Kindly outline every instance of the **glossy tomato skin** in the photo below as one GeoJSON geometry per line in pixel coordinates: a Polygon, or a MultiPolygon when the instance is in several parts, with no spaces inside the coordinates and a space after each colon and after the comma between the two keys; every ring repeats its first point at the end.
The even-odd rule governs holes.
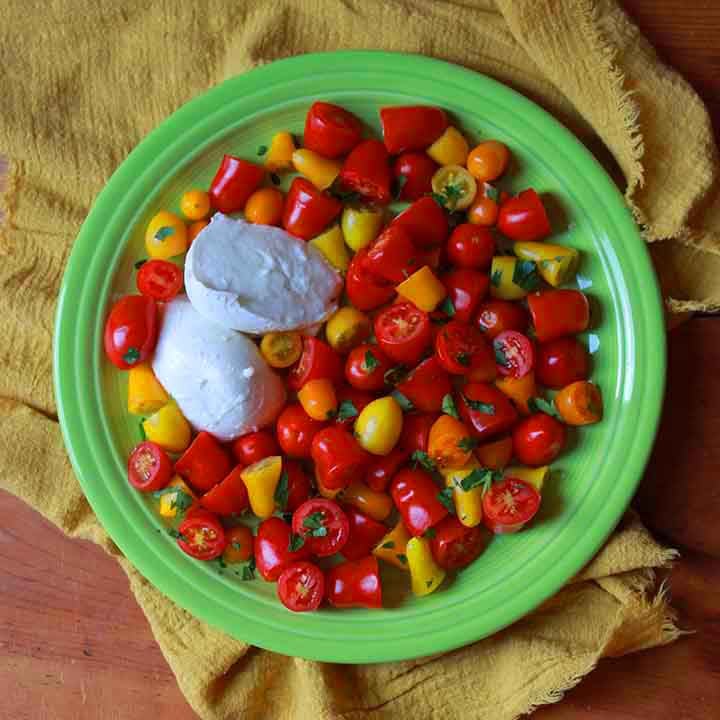
{"type": "Polygon", "coordinates": [[[243,466],[238,465],[220,482],[202,496],[201,505],[206,509],[220,516],[227,516],[240,513],[249,507],[249,500],[246,487],[241,477],[243,466]]]}
{"type": "Polygon", "coordinates": [[[337,425],[333,425],[320,431],[313,440],[311,454],[312,458],[315,463],[317,476],[323,486],[331,490],[341,489],[347,486],[353,479],[362,477],[372,458],[358,443],[352,434],[337,425]]]}
{"type": "Polygon", "coordinates": [[[363,248],[356,253],[350,262],[346,277],[346,292],[350,301],[354,307],[362,311],[372,310],[390,301],[396,295],[393,285],[382,280],[366,270],[363,266],[364,259],[368,253],[368,248],[363,248]]]}
{"type": "Polygon", "coordinates": [[[159,301],[168,301],[177,295],[183,285],[183,272],[178,266],[171,262],[161,259],[152,259],[145,262],[138,271],[136,278],[136,285],[140,293],[159,301]]]}
{"type": "Polygon", "coordinates": [[[280,454],[280,448],[274,436],[266,430],[251,432],[236,439],[232,444],[232,451],[237,461],[245,465],[250,465],[267,457],[280,454]]]}
{"type": "Polygon", "coordinates": [[[326,597],[329,603],[335,607],[341,608],[362,607],[373,609],[382,607],[382,591],[377,560],[373,555],[353,561],[346,561],[328,570],[325,577],[326,597]]]}
{"type": "Polygon", "coordinates": [[[407,302],[401,302],[393,305],[385,309],[376,317],[374,325],[376,339],[381,349],[395,362],[411,366],[417,364],[431,342],[431,328],[428,314],[407,302]]]}
{"type": "Polygon", "coordinates": [[[551,227],[546,211],[538,194],[532,189],[528,189],[510,198],[501,204],[497,224],[500,231],[509,238],[515,241],[539,241],[551,234],[551,227]]]}
{"type": "Polygon", "coordinates": [[[405,177],[399,196],[400,200],[408,202],[414,201],[432,192],[432,177],[439,167],[426,153],[416,152],[407,152],[398,157],[394,165],[394,175],[397,182],[401,177],[405,177]]]}
{"type": "Polygon", "coordinates": [[[461,418],[471,430],[472,434],[480,440],[485,441],[507,432],[514,425],[518,418],[517,411],[508,398],[495,386],[479,382],[467,384],[463,389],[461,398],[457,401],[457,407],[461,418]],[[493,412],[489,413],[478,407],[470,407],[474,403],[482,403],[492,406],[493,412]]]}
{"type": "Polygon", "coordinates": [[[237,157],[226,154],[212,181],[209,192],[210,201],[213,208],[225,214],[241,211],[252,193],[258,188],[264,176],[264,168],[237,157]]]}
{"type": "Polygon", "coordinates": [[[342,551],[343,556],[348,560],[357,560],[371,554],[372,550],[385,535],[388,529],[384,524],[362,513],[356,508],[347,504],[343,509],[349,521],[349,538],[342,551]]]}
{"type": "Polygon", "coordinates": [[[227,544],[225,533],[223,528],[216,516],[207,510],[199,509],[188,513],[178,529],[179,535],[177,542],[178,546],[187,554],[196,559],[206,561],[212,560],[222,555],[227,544]]]}
{"type": "Polygon", "coordinates": [[[201,492],[207,492],[227,476],[233,465],[232,461],[228,453],[212,435],[205,431],[201,431],[195,438],[192,443],[175,464],[175,472],[185,479],[193,488],[201,492]]]}
{"type": "Polygon", "coordinates": [[[287,473],[288,481],[288,497],[287,504],[284,510],[288,512],[294,512],[301,505],[310,498],[312,491],[312,485],[311,480],[298,461],[292,460],[283,460],[283,470],[287,473]]]}
{"type": "Polygon", "coordinates": [[[307,180],[301,177],[296,177],[292,183],[285,202],[282,219],[282,227],[291,234],[305,240],[309,240],[318,235],[338,216],[343,207],[340,201],[319,190],[307,180]]]}
{"type": "Polygon", "coordinates": [[[395,155],[411,150],[424,150],[439,138],[448,126],[448,119],[446,114],[442,109],[431,106],[402,106],[400,107],[388,107],[380,109],[380,116],[384,142],[390,154],[395,155]]]}
{"type": "Polygon", "coordinates": [[[427,452],[429,435],[430,429],[440,415],[437,413],[412,412],[404,415],[403,426],[400,438],[397,446],[411,453],[415,451],[427,452]]]}
{"type": "Polygon", "coordinates": [[[453,390],[448,374],[434,355],[420,362],[415,369],[410,372],[405,380],[396,386],[397,390],[410,400],[414,408],[422,412],[437,412],[441,410],[443,398],[453,390]]]}
{"type": "Polygon", "coordinates": [[[287,405],[277,419],[276,430],[278,442],[283,452],[290,457],[299,458],[310,458],[311,450],[314,437],[320,430],[326,426],[325,422],[315,420],[310,418],[299,403],[287,405]]]}
{"type": "Polygon", "coordinates": [[[420,267],[420,259],[409,232],[401,226],[391,225],[385,229],[369,247],[367,252],[360,261],[364,270],[382,281],[394,284],[399,284],[420,267]]]}
{"type": "Polygon", "coordinates": [[[522,420],[515,428],[513,432],[513,451],[516,458],[523,464],[533,467],[550,464],[561,453],[566,441],[566,430],[564,425],[549,415],[542,413],[536,413],[522,420]]]}
{"type": "Polygon", "coordinates": [[[155,346],[158,331],[157,306],[154,299],[141,295],[127,295],[119,300],[112,308],[106,321],[104,335],[104,345],[106,356],[119,369],[126,370],[148,359],[155,346]]]}
{"type": "Polygon", "coordinates": [[[524,333],[527,329],[529,322],[528,313],[520,304],[504,300],[491,300],[481,304],[478,309],[475,322],[477,326],[491,340],[504,331],[513,330],[524,333]]]}
{"type": "Polygon", "coordinates": [[[315,498],[307,500],[293,512],[292,524],[293,532],[303,538],[311,553],[319,557],[326,557],[342,550],[348,541],[349,533],[349,520],[342,508],[333,500],[322,498],[315,498]],[[312,534],[320,531],[326,533],[322,535],[312,534]]]}
{"type": "Polygon", "coordinates": [[[480,374],[488,380],[492,380],[495,375],[495,360],[492,348],[484,336],[476,327],[457,320],[453,320],[440,328],[435,340],[435,354],[439,363],[447,372],[457,375],[480,374]]]}
{"type": "Polygon", "coordinates": [[[589,325],[590,317],[590,311],[588,299],[583,293],[577,290],[563,289],[556,289],[529,294],[528,299],[528,305],[538,342],[547,342],[564,336],[573,335],[586,330],[589,325]]]}
{"type": "Polygon", "coordinates": [[[392,220],[391,226],[401,226],[409,232],[414,244],[419,248],[432,248],[444,243],[448,237],[449,229],[447,214],[431,196],[422,196],[392,220]]]}
{"type": "Polygon", "coordinates": [[[525,335],[519,332],[511,330],[506,330],[499,334],[493,341],[493,345],[498,371],[501,375],[517,378],[525,377],[535,366],[535,351],[532,341],[525,335]]]}
{"type": "Polygon", "coordinates": [[[412,452],[401,447],[396,447],[388,455],[375,457],[367,469],[365,480],[366,484],[373,490],[377,492],[385,492],[393,478],[401,468],[406,464],[412,452]]]}
{"type": "Polygon", "coordinates": [[[589,378],[590,366],[589,355],[584,346],[576,339],[572,337],[563,337],[540,345],[538,349],[536,376],[541,385],[555,389],[561,389],[571,383],[589,378]]]}
{"type": "Polygon", "coordinates": [[[257,529],[257,534],[254,539],[254,555],[257,568],[263,578],[268,581],[276,581],[284,569],[293,563],[308,558],[310,554],[309,549],[303,545],[299,550],[293,551],[289,550],[292,530],[290,526],[280,518],[274,516],[261,522],[257,529]]]}
{"type": "Polygon", "coordinates": [[[303,146],[328,158],[334,158],[344,155],[354,148],[360,142],[362,135],[362,124],[360,119],[342,107],[326,102],[316,101],[307,113],[303,138],[303,146]]]}
{"type": "Polygon", "coordinates": [[[398,472],[392,483],[391,490],[391,495],[395,505],[399,512],[408,531],[415,536],[420,536],[428,529],[436,525],[448,515],[448,511],[438,498],[439,488],[435,483],[429,473],[419,469],[405,469],[398,472]]]}
{"type": "Polygon", "coordinates": [[[389,155],[383,143],[373,138],[359,142],[345,160],[339,175],[340,181],[344,188],[358,193],[368,200],[381,204],[388,204],[391,199],[391,186],[392,178],[389,160],[389,155]]]}
{"type": "Polygon", "coordinates": [[[325,594],[325,587],[324,574],[319,567],[308,561],[299,561],[290,565],[283,570],[278,579],[277,592],[279,598],[285,607],[294,612],[303,612],[316,610],[321,604],[325,594]]]}
{"type": "Polygon", "coordinates": [[[169,483],[172,475],[172,463],[166,452],[158,445],[150,441],[144,441],[137,445],[130,454],[128,461],[128,480],[133,487],[143,492],[149,492],[161,490],[169,483]]]}
{"type": "Polygon", "coordinates": [[[485,270],[490,267],[496,246],[494,236],[488,228],[483,226],[469,223],[464,223],[457,226],[453,231],[448,241],[447,248],[448,259],[455,267],[479,270],[485,270]]]}
{"type": "Polygon", "coordinates": [[[540,506],[541,496],[533,486],[517,478],[507,478],[498,483],[493,484],[483,497],[483,523],[493,534],[504,534],[517,532],[534,517],[540,506]]]}
{"type": "Polygon", "coordinates": [[[370,393],[356,388],[348,384],[344,384],[336,390],[336,395],[338,403],[338,408],[341,409],[344,401],[351,402],[358,414],[342,419],[338,416],[335,421],[335,423],[347,429],[354,425],[355,420],[360,413],[375,397],[370,393]]]}
{"type": "Polygon", "coordinates": [[[345,365],[345,376],[349,384],[359,390],[374,392],[383,390],[386,384],[384,378],[385,373],[393,367],[392,361],[377,345],[363,344],[353,349],[348,356],[345,365]]]}
{"type": "Polygon", "coordinates": [[[455,570],[468,566],[480,555],[486,544],[486,537],[480,527],[466,527],[454,516],[448,516],[435,527],[435,535],[431,540],[431,548],[433,556],[438,565],[446,570],[455,570]]]}
{"type": "Polygon", "coordinates": [[[447,296],[450,300],[455,310],[454,319],[466,323],[472,322],[479,306],[487,294],[490,283],[489,276],[485,273],[470,269],[459,269],[444,274],[441,279],[447,291],[447,296]]]}
{"type": "Polygon", "coordinates": [[[290,370],[287,381],[290,389],[297,391],[310,380],[327,379],[334,383],[339,383],[343,377],[343,363],[342,356],[327,343],[315,337],[305,336],[303,340],[303,351],[299,360],[290,370]]]}

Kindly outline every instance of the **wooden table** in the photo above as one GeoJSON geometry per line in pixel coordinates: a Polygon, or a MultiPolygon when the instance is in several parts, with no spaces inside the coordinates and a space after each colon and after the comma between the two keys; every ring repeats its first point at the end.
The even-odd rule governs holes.
{"type": "MultiPolygon", "coordinates": [[[[0,495],[0,718],[18,720],[127,720],[148,717],[158,720],[190,720],[196,717],[184,701],[117,564],[91,544],[70,541],[33,511],[5,493],[0,495]]],[[[720,318],[699,317],[670,334],[669,385],[664,418],[651,464],[635,502],[645,522],[661,540],[682,550],[682,559],[671,573],[673,603],[680,613],[681,625],[697,632],[670,646],[602,663],[562,703],[539,710],[534,717],[544,720],[710,720],[720,717],[720,392],[720,318]]],[[[717,130],[720,126],[720,3],[716,0],[626,0],[625,6],[657,48],[661,57],[681,70],[708,102],[717,130]]]]}

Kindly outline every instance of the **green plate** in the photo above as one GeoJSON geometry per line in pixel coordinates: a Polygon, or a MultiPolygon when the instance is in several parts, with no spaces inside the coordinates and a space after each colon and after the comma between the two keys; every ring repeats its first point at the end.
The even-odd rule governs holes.
{"type": "Polygon", "coordinates": [[[229,80],[179,109],[129,155],[100,194],[75,243],[65,275],[58,308],[54,361],[56,389],[64,438],[77,476],[98,518],[127,557],[162,592],[195,615],[241,640],[286,654],[327,661],[364,662],[395,660],[437,653],[475,641],[513,623],[553,594],[588,562],[621,517],[638,483],[654,438],[663,396],[665,345],[660,296],[648,254],[620,194],[594,158],[566,129],[533,103],[494,80],[455,66],[417,56],[371,52],[341,52],[303,56],[277,62],[229,80]],[[527,531],[495,539],[479,560],[435,593],[421,600],[407,596],[408,577],[399,570],[383,569],[388,607],[380,611],[323,611],[302,615],[291,614],[276,600],[274,584],[242,580],[232,572],[189,559],[175,545],[148,500],[132,490],[126,481],[125,458],[140,438],[137,419],[125,410],[126,376],[106,363],[102,349],[102,325],[110,302],[134,288],[134,261],[144,256],[143,237],[147,220],[161,208],[175,209],[184,189],[207,186],[225,151],[252,159],[276,130],[287,129],[301,135],[307,107],[319,97],[344,105],[378,132],[378,108],[390,104],[433,104],[446,108],[473,141],[496,137],[510,146],[517,161],[503,187],[517,190],[529,185],[552,196],[560,206],[557,240],[577,247],[584,257],[578,282],[594,299],[594,325],[584,339],[593,355],[593,377],[602,388],[606,406],[604,422],[571,435],[571,450],[561,457],[552,481],[546,486],[541,514],[527,531]]]}

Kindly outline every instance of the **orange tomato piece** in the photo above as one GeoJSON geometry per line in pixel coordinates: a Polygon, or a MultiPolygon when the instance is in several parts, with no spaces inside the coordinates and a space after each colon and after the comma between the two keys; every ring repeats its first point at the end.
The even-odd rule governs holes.
{"type": "Polygon", "coordinates": [[[476,443],[466,425],[450,415],[441,415],[431,427],[428,438],[428,454],[439,468],[458,468],[467,464],[472,456],[472,450],[476,443]]]}
{"type": "Polygon", "coordinates": [[[482,182],[491,182],[499,177],[506,170],[510,156],[507,146],[498,141],[490,140],[481,143],[471,150],[467,158],[466,165],[470,173],[478,180],[482,182]]]}
{"type": "Polygon", "coordinates": [[[298,399],[303,408],[308,415],[315,420],[324,421],[332,418],[337,408],[337,399],[333,384],[330,380],[323,378],[310,381],[304,384],[298,392],[298,399]]]}
{"type": "Polygon", "coordinates": [[[499,470],[508,465],[512,458],[513,449],[512,438],[510,435],[497,440],[478,446],[475,451],[476,457],[482,466],[494,470],[499,470]]]}
{"type": "Polygon", "coordinates": [[[587,381],[577,381],[560,390],[555,398],[555,405],[563,420],[570,425],[585,425],[599,422],[603,415],[603,404],[600,389],[592,383],[587,381]]]}
{"type": "Polygon", "coordinates": [[[514,402],[520,412],[525,415],[530,414],[530,409],[528,403],[531,398],[537,396],[537,389],[534,371],[531,371],[519,379],[511,376],[499,377],[495,380],[496,386],[508,397],[514,402]]]}
{"type": "Polygon", "coordinates": [[[275,188],[266,187],[255,191],[249,198],[244,210],[245,217],[247,221],[254,224],[273,225],[278,225],[282,217],[284,202],[284,197],[281,191],[275,188]]]}
{"type": "Polygon", "coordinates": [[[239,525],[226,531],[227,546],[224,552],[224,560],[228,563],[238,563],[247,561],[253,554],[253,536],[251,530],[247,527],[243,525],[239,525]]]}

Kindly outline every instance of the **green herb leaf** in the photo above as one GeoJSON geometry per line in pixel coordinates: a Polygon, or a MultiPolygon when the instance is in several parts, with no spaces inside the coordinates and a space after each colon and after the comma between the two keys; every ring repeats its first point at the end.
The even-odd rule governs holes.
{"type": "Polygon", "coordinates": [[[484,183],[483,189],[485,197],[494,201],[497,203],[499,200],[500,192],[498,188],[488,183],[484,183]]]}
{"type": "Polygon", "coordinates": [[[294,533],[291,533],[288,546],[288,552],[296,552],[302,548],[305,543],[305,539],[302,535],[298,535],[294,533]]]}
{"type": "Polygon", "coordinates": [[[237,551],[241,551],[243,549],[242,544],[236,541],[235,541],[231,543],[231,547],[237,551]]]}
{"type": "Polygon", "coordinates": [[[396,546],[395,545],[394,541],[387,541],[380,547],[383,549],[392,549],[396,546]]]}
{"type": "Polygon", "coordinates": [[[427,529],[423,535],[423,537],[427,538],[428,539],[432,539],[436,537],[436,530],[432,527],[427,529]]]}
{"type": "Polygon", "coordinates": [[[175,234],[175,229],[170,226],[162,226],[156,231],[154,235],[154,239],[161,241],[163,241],[167,238],[175,234]]]}
{"type": "Polygon", "coordinates": [[[459,419],[459,414],[453,398],[451,394],[446,394],[442,400],[442,407],[441,405],[442,412],[455,418],[455,419],[459,419]]]}
{"type": "Polygon", "coordinates": [[[433,585],[434,580],[432,579],[426,581],[426,587],[429,588],[433,585]]]}
{"type": "Polygon", "coordinates": [[[412,402],[404,395],[395,389],[391,394],[391,395],[398,403],[404,412],[408,412],[414,409],[412,402]]]}
{"type": "Polygon", "coordinates": [[[310,529],[316,529],[324,526],[324,521],[325,517],[323,512],[317,511],[307,516],[303,521],[303,527],[310,529]]]}
{"type": "Polygon", "coordinates": [[[463,188],[459,185],[450,183],[443,188],[442,194],[446,200],[445,207],[454,210],[458,202],[463,197],[463,188]]]}
{"type": "Polygon", "coordinates": [[[362,364],[362,368],[365,372],[370,373],[378,367],[380,363],[372,352],[369,350],[365,352],[364,359],[362,364]]]}
{"type": "Polygon", "coordinates": [[[432,472],[436,471],[436,467],[435,463],[426,452],[419,450],[415,450],[410,457],[413,464],[413,468],[417,468],[418,465],[428,472],[432,472]]]}
{"type": "Polygon", "coordinates": [[[450,297],[446,296],[442,303],[440,304],[439,309],[443,312],[449,317],[454,317],[456,313],[456,310],[452,301],[450,297]]]}
{"type": "Polygon", "coordinates": [[[404,554],[396,554],[397,559],[403,564],[407,564],[408,562],[407,556],[404,554]]]}
{"type": "Polygon", "coordinates": [[[135,269],[139,269],[149,260],[145,259],[141,259],[137,261],[134,264],[135,269]]]}
{"type": "Polygon", "coordinates": [[[432,192],[431,196],[443,209],[447,209],[447,199],[444,194],[432,192]]]}
{"type": "Polygon", "coordinates": [[[430,317],[431,322],[437,325],[444,325],[450,322],[450,318],[445,315],[435,314],[431,314],[430,317]]]}
{"type": "Polygon", "coordinates": [[[327,191],[332,196],[346,204],[350,204],[358,202],[361,198],[361,194],[353,190],[348,190],[343,187],[341,182],[338,177],[333,183],[327,191]]]}
{"type": "Polygon", "coordinates": [[[527,291],[532,291],[538,288],[540,284],[540,277],[538,271],[537,265],[534,261],[528,260],[519,260],[515,263],[512,280],[515,284],[527,291]]]}
{"type": "Polygon", "coordinates": [[[280,177],[277,173],[273,172],[270,175],[271,182],[275,185],[277,186],[281,184],[281,179],[280,177]]]}
{"type": "Polygon", "coordinates": [[[144,427],[143,422],[142,420],[140,423],[139,421],[139,428],[140,434],[142,441],[146,440],[147,438],[144,427]]]}
{"type": "Polygon", "coordinates": [[[134,347],[129,347],[125,353],[122,358],[124,362],[131,365],[136,363],[140,358],[140,353],[138,349],[134,347]]]}
{"type": "Polygon", "coordinates": [[[466,452],[470,452],[471,451],[478,446],[479,442],[476,438],[464,437],[457,444],[458,448],[466,452]]]}
{"type": "Polygon", "coordinates": [[[267,153],[268,149],[269,148],[265,145],[260,145],[257,150],[257,155],[259,156],[263,156],[267,153]]]}
{"type": "Polygon", "coordinates": [[[471,362],[471,354],[467,352],[461,351],[456,355],[456,359],[459,364],[465,367],[469,367],[471,362]]]}
{"type": "Polygon", "coordinates": [[[167,534],[174,539],[179,540],[187,541],[187,538],[181,533],[177,530],[173,528],[167,528],[167,534]]]}
{"type": "Polygon", "coordinates": [[[331,409],[326,412],[326,420],[331,420],[335,419],[337,415],[337,411],[332,409],[331,409]]]}
{"type": "Polygon", "coordinates": [[[281,511],[286,511],[289,493],[289,477],[287,471],[283,470],[281,474],[275,490],[274,497],[275,502],[281,511]]]}
{"type": "Polygon", "coordinates": [[[455,514],[455,507],[453,501],[453,489],[449,487],[440,491],[437,495],[438,500],[451,514],[455,514]]]}
{"type": "Polygon", "coordinates": [[[227,565],[222,557],[219,557],[218,560],[218,565],[221,567],[219,568],[226,569],[227,567],[227,565]]]}
{"type": "Polygon", "coordinates": [[[485,468],[476,468],[468,475],[460,481],[460,486],[462,490],[467,492],[479,486],[483,486],[486,491],[487,487],[491,484],[493,477],[493,471],[485,468]]]}
{"type": "Polygon", "coordinates": [[[541,397],[533,397],[528,400],[528,407],[532,413],[541,412],[557,419],[561,419],[559,414],[553,402],[548,401],[541,397]]]}
{"type": "Polygon", "coordinates": [[[395,386],[405,381],[408,376],[408,371],[404,366],[400,365],[392,368],[385,372],[384,377],[384,382],[389,385],[395,386]]]}
{"type": "Polygon", "coordinates": [[[493,345],[495,360],[497,364],[506,368],[510,367],[510,362],[506,354],[503,346],[499,343],[493,342],[493,345]]]}
{"type": "Polygon", "coordinates": [[[358,410],[352,401],[353,400],[346,399],[341,402],[338,408],[337,415],[337,420],[342,421],[355,417],[359,414],[358,410]]]}
{"type": "Polygon", "coordinates": [[[499,269],[492,272],[491,279],[491,284],[495,287],[499,287],[502,281],[503,271],[499,269]]]}
{"type": "Polygon", "coordinates": [[[183,513],[192,506],[194,501],[192,497],[181,488],[176,486],[169,486],[165,488],[154,492],[152,494],[153,499],[158,500],[164,496],[171,496],[170,507],[172,509],[176,509],[178,512],[183,513]]]}
{"type": "Polygon", "coordinates": [[[495,408],[494,404],[473,400],[463,395],[463,400],[470,409],[490,415],[495,415],[495,408]]]}
{"type": "Polygon", "coordinates": [[[393,196],[395,200],[399,200],[403,188],[408,180],[408,176],[404,174],[399,174],[401,175],[396,176],[394,183],[393,196]]]}
{"type": "Polygon", "coordinates": [[[242,571],[241,580],[246,581],[253,580],[255,577],[256,563],[254,558],[251,558],[247,564],[243,567],[242,571]]]}

